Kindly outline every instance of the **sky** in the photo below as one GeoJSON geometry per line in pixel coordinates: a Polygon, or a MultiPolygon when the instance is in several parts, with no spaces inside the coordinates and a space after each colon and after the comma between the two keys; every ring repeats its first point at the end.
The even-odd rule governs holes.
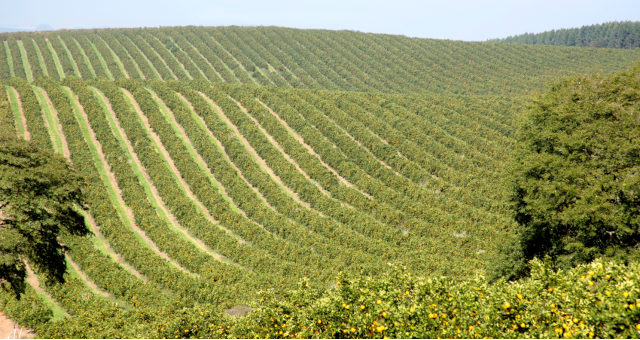
{"type": "Polygon", "coordinates": [[[584,0],[539,0],[533,1],[499,0],[477,1],[465,0],[433,1],[385,0],[317,0],[313,1],[295,0],[114,0],[104,1],[76,0],[22,0],[16,1],[2,0],[2,10],[0,14],[0,27],[34,29],[40,25],[48,25],[56,29],[179,26],[193,25],[198,26],[275,26],[339,30],[343,29],[367,32],[405,35],[412,37],[475,41],[499,38],[525,33],[537,33],[553,29],[571,28],[613,21],[640,21],[640,0],[612,0],[606,1],[584,0]]]}

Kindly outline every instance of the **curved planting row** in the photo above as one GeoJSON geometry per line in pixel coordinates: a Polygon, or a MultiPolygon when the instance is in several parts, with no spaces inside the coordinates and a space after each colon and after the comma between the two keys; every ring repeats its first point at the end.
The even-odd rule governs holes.
{"type": "Polygon", "coordinates": [[[190,79],[183,66],[177,61],[175,57],[156,37],[150,33],[154,31],[144,30],[140,32],[143,39],[159,54],[173,74],[173,79],[186,80],[190,79]]]}
{"type": "MultiPolygon", "coordinates": [[[[124,299],[134,306],[150,306],[174,303],[175,297],[164,293],[154,285],[143,282],[117,264],[107,255],[96,249],[89,238],[71,235],[61,235],[67,249],[67,253],[100,288],[116,296],[124,299]]],[[[104,186],[100,179],[95,164],[73,111],[68,94],[61,89],[59,85],[49,79],[43,78],[38,82],[47,92],[59,116],[74,166],[83,173],[88,183],[87,200],[95,217],[104,233],[113,234],[114,230],[120,222],[114,209],[110,202],[104,186]]],[[[128,243],[126,237],[120,239],[111,237],[114,248],[122,254],[128,254],[123,251],[128,243]]]]}
{"type": "MultiPolygon", "coordinates": [[[[107,160],[116,178],[124,200],[133,212],[136,223],[158,247],[167,253],[182,265],[210,280],[217,281],[221,279],[225,270],[219,262],[211,257],[204,254],[192,244],[184,240],[174,233],[158,215],[149,202],[143,189],[131,168],[131,163],[113,135],[106,119],[105,114],[92,92],[84,83],[77,81],[70,84],[77,95],[102,147],[107,160]]],[[[220,285],[212,286],[210,282],[206,282],[190,277],[161,261],[157,259],[154,264],[155,269],[163,272],[167,277],[163,278],[166,285],[172,289],[192,291],[202,287],[202,290],[197,294],[206,301],[213,298],[212,294],[220,285]]]]}
{"type": "MultiPolygon", "coordinates": [[[[358,210],[351,209],[342,205],[340,201],[328,197],[315,186],[289,161],[285,157],[263,134],[245,114],[250,114],[256,120],[268,117],[272,119],[271,123],[276,124],[275,120],[267,110],[254,99],[251,92],[244,88],[238,88],[229,93],[232,97],[240,102],[247,111],[244,115],[235,110],[225,110],[225,113],[229,116],[255,149],[286,185],[294,190],[302,200],[307,201],[313,208],[322,212],[343,224],[339,229],[346,226],[371,239],[361,241],[368,242],[379,242],[390,243],[394,246],[412,248],[414,240],[403,235],[401,231],[384,226],[367,214],[363,214],[358,210]]],[[[271,128],[278,134],[277,138],[281,140],[287,136],[291,139],[284,141],[290,151],[295,150],[294,142],[287,132],[271,128]]],[[[336,176],[331,188],[339,187],[336,176]]],[[[295,151],[304,152],[306,151],[299,149],[295,151]]],[[[308,157],[313,159],[318,162],[314,157],[308,157]]],[[[355,235],[356,239],[361,236],[355,235]]],[[[323,168],[325,172],[330,172],[323,168]]]]}
{"type": "MultiPolygon", "coordinates": [[[[325,140],[322,134],[298,113],[303,111],[310,115],[316,109],[315,115],[322,115],[318,110],[301,100],[289,91],[279,91],[280,97],[263,98],[274,111],[294,129],[321,157],[328,164],[351,182],[366,192],[374,196],[376,200],[390,205],[418,219],[408,221],[402,226],[410,233],[417,233],[430,241],[420,246],[431,251],[455,258],[467,256],[476,258],[475,247],[468,238],[460,239],[448,239],[454,244],[448,244],[438,241],[442,234],[451,235],[452,229],[460,228],[457,222],[465,222],[459,220],[445,211],[420,202],[417,195],[406,196],[391,189],[377,179],[364,172],[354,163],[337,149],[329,142],[325,140]],[[290,109],[279,110],[288,103],[290,109]],[[460,243],[468,245],[464,247],[455,246],[460,243]],[[456,254],[464,250],[462,256],[456,254]]],[[[435,261],[428,264],[432,268],[444,266],[435,261]]]]}
{"type": "Polygon", "coordinates": [[[47,76],[55,80],[60,80],[62,73],[62,67],[57,58],[57,55],[54,56],[51,46],[47,40],[41,35],[34,35],[33,38],[36,44],[38,50],[42,56],[43,60],[44,60],[47,76]]]}
{"type": "Polygon", "coordinates": [[[131,108],[120,89],[111,82],[101,81],[96,84],[98,88],[102,90],[109,99],[120,123],[125,131],[129,141],[162,198],[181,225],[189,230],[207,245],[221,254],[234,261],[255,271],[257,275],[241,274],[231,267],[224,275],[229,276],[228,281],[235,277],[246,277],[245,281],[234,283],[239,286],[252,286],[254,290],[261,284],[270,280],[273,284],[275,276],[284,274],[277,269],[284,265],[259,248],[241,243],[236,239],[208,220],[206,216],[198,210],[197,206],[182,190],[178,181],[171,175],[171,171],[162,157],[157,151],[153,141],[140,123],[135,123],[139,120],[131,108]],[[257,273],[266,277],[262,278],[257,273]]]}
{"type": "MultiPolygon", "coordinates": [[[[213,217],[223,225],[254,245],[284,260],[296,263],[298,268],[295,272],[289,273],[300,277],[313,275],[317,277],[317,273],[321,271],[323,258],[315,254],[308,248],[295,247],[286,240],[282,240],[267,232],[260,226],[250,221],[230,207],[228,202],[223,198],[204,175],[195,161],[185,149],[187,148],[176,130],[159,109],[150,93],[138,83],[128,81],[121,84],[132,92],[148,120],[151,127],[159,136],[164,146],[171,156],[174,163],[196,196],[207,208],[213,217]]],[[[188,134],[201,128],[193,121],[189,112],[185,110],[172,112],[188,134]]],[[[220,177],[217,172],[218,168],[209,164],[210,170],[216,171],[216,178],[225,185],[228,191],[237,192],[239,187],[226,185],[225,179],[220,177]]],[[[195,145],[208,142],[203,132],[199,130],[199,139],[188,136],[195,145]]],[[[235,202],[250,202],[252,194],[244,193],[241,199],[235,202]]],[[[208,149],[212,151],[216,149],[215,145],[208,144],[208,149]]],[[[207,158],[199,148],[199,152],[206,160],[207,158]]],[[[273,220],[271,225],[281,227],[273,220]]],[[[233,178],[237,180],[237,175],[233,173],[233,178]]],[[[224,162],[221,156],[218,161],[224,162]]]]}
{"type": "Polygon", "coordinates": [[[46,129],[41,108],[38,100],[30,84],[26,82],[23,78],[16,78],[11,78],[10,85],[16,89],[20,97],[22,109],[26,122],[30,136],[30,140],[35,142],[40,147],[48,149],[52,147],[48,131],[46,129]]]}
{"type": "Polygon", "coordinates": [[[155,69],[152,69],[152,66],[149,61],[132,42],[124,31],[118,31],[113,34],[116,40],[126,52],[128,56],[132,59],[138,70],[145,79],[153,79],[158,77],[155,69]]]}
{"type": "MultiPolygon", "coordinates": [[[[186,54],[193,64],[189,69],[194,71],[194,72],[190,72],[194,79],[206,79],[217,82],[222,81],[219,74],[215,71],[211,65],[180,33],[179,35],[177,30],[173,30],[168,33],[172,40],[183,53],[178,53],[177,57],[186,54]],[[199,72],[194,75],[195,71],[195,67],[199,72]],[[204,78],[201,76],[204,75],[204,78]]],[[[188,66],[192,64],[183,62],[183,64],[188,66]]]]}
{"type": "Polygon", "coordinates": [[[45,76],[41,67],[39,58],[34,45],[33,40],[28,37],[26,37],[18,43],[21,51],[23,55],[23,61],[25,61],[25,69],[27,66],[29,70],[27,73],[27,79],[31,81],[38,78],[45,76]]]}
{"type": "Polygon", "coordinates": [[[10,56],[12,64],[13,73],[15,77],[19,77],[26,80],[27,76],[25,71],[21,53],[16,39],[14,36],[9,36],[7,40],[8,47],[10,52],[10,56]]]}
{"type": "Polygon", "coordinates": [[[69,51],[78,71],[80,72],[80,76],[85,79],[91,79],[96,77],[96,73],[94,69],[88,59],[85,53],[80,47],[76,39],[68,32],[60,32],[60,38],[63,44],[67,49],[69,51]]]}
{"type": "Polygon", "coordinates": [[[0,89],[0,135],[16,135],[16,125],[15,121],[14,116],[7,92],[7,90],[11,89],[6,89],[3,85],[0,89]]]}
{"type": "MultiPolygon", "coordinates": [[[[185,85],[176,83],[177,90],[189,100],[197,113],[205,119],[208,128],[224,146],[224,151],[252,184],[259,189],[280,212],[301,224],[294,224],[269,210],[261,207],[259,202],[252,198],[253,202],[240,199],[236,200],[250,217],[258,219],[268,229],[279,228],[274,230],[284,238],[296,240],[300,243],[315,247],[317,252],[328,258],[333,258],[343,263],[354,262],[361,266],[360,259],[370,257],[372,262],[391,257],[390,249],[378,252],[379,246],[374,243],[368,243],[365,247],[361,243],[360,236],[344,230],[329,219],[311,212],[303,206],[294,202],[261,168],[254,159],[250,156],[241,142],[237,141],[232,130],[227,126],[214,110],[215,109],[194,91],[185,85]],[[311,234],[301,226],[306,226],[315,233],[311,234]],[[320,238],[312,236],[316,233],[324,235],[320,238]],[[323,238],[327,244],[317,244],[323,238]],[[355,236],[349,239],[347,235],[355,236]],[[341,243],[339,247],[335,242],[341,243]]],[[[204,89],[209,97],[222,106],[225,113],[229,110],[241,110],[230,99],[223,94],[209,91],[204,89]]],[[[234,178],[231,171],[225,173],[221,171],[215,176],[228,187],[239,188],[238,184],[228,183],[234,178]]],[[[203,158],[208,162],[211,169],[218,170],[222,166],[214,166],[216,157],[210,157],[204,148],[198,152],[203,153],[203,158]]],[[[243,194],[239,189],[229,193],[233,196],[243,194]]]]}

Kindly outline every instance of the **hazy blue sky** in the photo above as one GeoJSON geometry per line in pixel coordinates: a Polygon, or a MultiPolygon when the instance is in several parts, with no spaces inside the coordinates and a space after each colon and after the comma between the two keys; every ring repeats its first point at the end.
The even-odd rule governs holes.
{"type": "Polygon", "coordinates": [[[577,27],[610,21],[640,20],[640,0],[613,0],[605,1],[583,0],[545,0],[527,1],[511,0],[469,1],[349,0],[316,0],[312,1],[288,0],[106,0],[99,1],[83,0],[3,0],[0,16],[0,26],[18,26],[26,28],[35,28],[40,24],[46,24],[56,28],[80,28],[202,25],[206,26],[235,25],[246,26],[271,25],[300,28],[345,29],[379,33],[400,34],[416,37],[463,40],[483,40],[530,32],[540,32],[553,29],[577,27]]]}

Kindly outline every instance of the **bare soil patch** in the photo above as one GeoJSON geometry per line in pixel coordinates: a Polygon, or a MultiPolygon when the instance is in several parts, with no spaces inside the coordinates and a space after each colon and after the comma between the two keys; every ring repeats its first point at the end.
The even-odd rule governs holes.
{"type": "Polygon", "coordinates": [[[0,339],[31,339],[35,338],[35,331],[21,326],[7,317],[4,313],[0,311],[0,339]]]}

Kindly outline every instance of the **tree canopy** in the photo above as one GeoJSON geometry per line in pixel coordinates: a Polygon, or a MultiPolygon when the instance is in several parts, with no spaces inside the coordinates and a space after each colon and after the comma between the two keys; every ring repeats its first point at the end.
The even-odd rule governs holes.
{"type": "Polygon", "coordinates": [[[0,136],[0,280],[8,281],[11,285],[11,289],[18,297],[24,291],[26,274],[25,260],[39,272],[45,274],[48,280],[63,281],[66,265],[62,246],[58,240],[58,234],[62,231],[81,235],[87,233],[83,216],[80,212],[84,205],[83,178],[63,157],[50,151],[39,148],[33,143],[21,140],[13,136],[0,136]]]}
{"type": "Polygon", "coordinates": [[[507,247],[511,275],[520,270],[528,259],[549,256],[559,267],[569,267],[592,260],[597,257],[611,257],[626,260],[638,256],[640,241],[640,62],[631,69],[605,77],[597,75],[568,77],[553,83],[545,93],[534,96],[520,120],[516,149],[512,158],[509,183],[515,220],[521,225],[517,237],[520,245],[507,247]]]}
{"type": "Polygon", "coordinates": [[[631,49],[640,47],[640,22],[626,21],[621,22],[610,22],[577,28],[553,30],[535,34],[533,33],[527,33],[520,35],[512,36],[502,39],[494,39],[488,41],[521,44],[566,46],[589,47],[603,47],[608,48],[631,49]]]}

